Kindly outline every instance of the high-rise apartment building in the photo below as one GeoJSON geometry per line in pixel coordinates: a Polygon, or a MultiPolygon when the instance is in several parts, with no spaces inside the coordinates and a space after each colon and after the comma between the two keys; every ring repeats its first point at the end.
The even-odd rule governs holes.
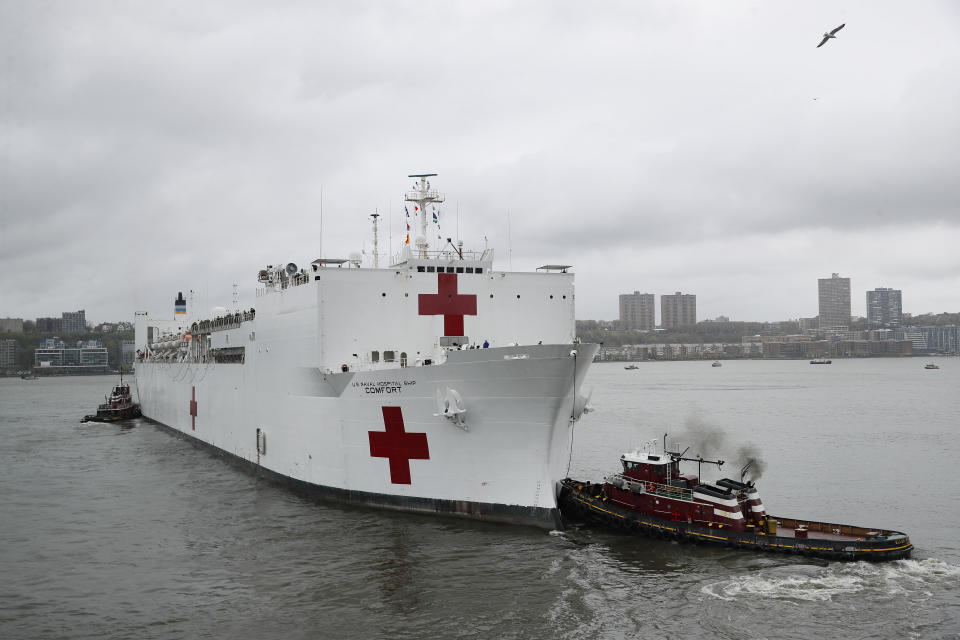
{"type": "Polygon", "coordinates": [[[35,331],[38,333],[60,333],[62,329],[62,318],[41,318],[37,317],[35,321],[35,331]]]}
{"type": "Polygon", "coordinates": [[[833,273],[831,278],[818,279],[819,309],[819,319],[820,329],[844,329],[849,327],[851,316],[850,279],[840,277],[838,273],[833,273]]]}
{"type": "Polygon", "coordinates": [[[871,327],[897,327],[902,326],[902,294],[901,290],[880,287],[866,293],[866,305],[868,322],[871,327]]]}
{"type": "Polygon", "coordinates": [[[0,332],[23,333],[23,320],[20,318],[0,318],[0,332]]]}
{"type": "Polygon", "coordinates": [[[85,310],[80,310],[76,312],[62,312],[62,327],[61,332],[69,334],[76,334],[85,333],[87,330],[85,318],[85,310]]]}
{"type": "Polygon", "coordinates": [[[17,345],[17,341],[12,339],[0,339],[0,369],[16,366],[17,345]]]}
{"type": "Polygon", "coordinates": [[[696,296],[691,294],[683,294],[679,291],[672,295],[661,295],[661,327],[666,328],[692,325],[696,325],[696,296]]]}
{"type": "Polygon", "coordinates": [[[623,294],[619,296],[621,326],[625,329],[636,330],[651,330],[655,328],[655,294],[641,294],[636,290],[633,294],[623,294]]]}

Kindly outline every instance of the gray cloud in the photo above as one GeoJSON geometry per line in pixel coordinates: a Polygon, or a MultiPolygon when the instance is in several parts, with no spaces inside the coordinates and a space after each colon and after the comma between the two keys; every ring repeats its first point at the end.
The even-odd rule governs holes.
{"type": "Polygon", "coordinates": [[[84,307],[93,320],[124,319],[136,309],[165,310],[177,290],[195,289],[203,304],[226,304],[236,281],[247,305],[253,303],[254,274],[261,264],[315,259],[320,251],[320,209],[323,190],[323,253],[344,256],[368,243],[366,216],[377,208],[392,228],[394,252],[399,246],[405,173],[432,169],[449,198],[443,209],[444,236],[458,230],[468,245],[497,246],[500,267],[528,268],[559,260],[577,265],[579,318],[615,318],[618,292],[697,292],[700,314],[759,320],[816,315],[816,279],[838,270],[854,280],[854,312],[867,287],[902,287],[907,311],[957,310],[960,183],[954,179],[960,136],[960,50],[956,5],[851,2],[839,17],[833,2],[798,6],[612,3],[586,10],[581,3],[429,3],[412,6],[348,3],[203,3],[7,3],[0,10],[0,315],[34,317],[84,307]],[[817,51],[817,36],[839,18],[848,23],[842,37],[817,51]],[[32,278],[37,268],[54,269],[53,277],[32,278]]]}

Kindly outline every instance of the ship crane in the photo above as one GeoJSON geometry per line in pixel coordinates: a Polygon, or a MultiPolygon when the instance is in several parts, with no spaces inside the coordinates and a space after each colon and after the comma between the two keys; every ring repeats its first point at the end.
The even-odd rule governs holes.
{"type": "Polygon", "coordinates": [[[414,184],[413,189],[405,194],[405,201],[417,204],[420,215],[420,233],[416,240],[418,252],[418,257],[424,259],[428,257],[427,252],[429,245],[427,238],[427,222],[426,205],[444,203],[444,195],[432,189],[427,178],[436,176],[435,172],[426,174],[412,174],[407,177],[419,178],[418,182],[414,184]]]}

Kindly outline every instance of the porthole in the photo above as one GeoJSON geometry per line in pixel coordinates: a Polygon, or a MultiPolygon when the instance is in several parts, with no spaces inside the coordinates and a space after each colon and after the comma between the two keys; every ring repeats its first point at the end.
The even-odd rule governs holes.
{"type": "Polygon", "coordinates": [[[384,291],[381,295],[383,296],[381,297],[385,297],[386,295],[386,294],[384,291]]]}
{"type": "Polygon", "coordinates": [[[516,297],[518,299],[520,299],[520,295],[518,293],[516,297]]]}

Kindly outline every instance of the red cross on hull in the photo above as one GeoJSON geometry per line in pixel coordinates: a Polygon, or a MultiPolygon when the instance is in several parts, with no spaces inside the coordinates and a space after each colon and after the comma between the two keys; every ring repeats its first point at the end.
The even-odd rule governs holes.
{"type": "Polygon", "coordinates": [[[384,406],[382,410],[386,431],[382,432],[374,431],[369,431],[370,453],[372,457],[388,457],[391,480],[392,484],[412,484],[409,460],[414,459],[430,459],[426,433],[409,433],[405,432],[401,408],[384,406]]]}
{"type": "Polygon", "coordinates": [[[191,426],[192,430],[195,430],[195,422],[197,415],[197,408],[198,406],[196,401],[195,386],[192,386],[192,397],[189,406],[191,418],[191,426]]]}
{"type": "Polygon", "coordinates": [[[440,273],[438,277],[438,294],[419,294],[418,300],[419,310],[419,315],[444,315],[444,336],[464,336],[464,315],[477,315],[477,296],[473,294],[457,294],[457,274],[440,273]]]}

